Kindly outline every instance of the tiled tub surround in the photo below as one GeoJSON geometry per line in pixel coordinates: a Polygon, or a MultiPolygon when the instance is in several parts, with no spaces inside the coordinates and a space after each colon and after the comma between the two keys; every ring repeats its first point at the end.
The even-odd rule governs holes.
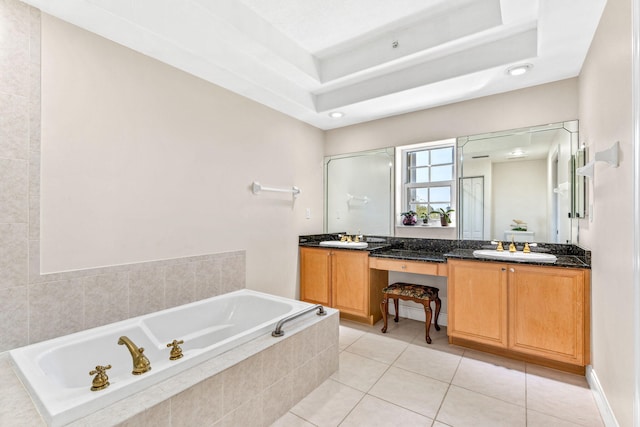
{"type": "MultiPolygon", "coordinates": [[[[286,324],[284,337],[274,339],[270,332],[187,370],[176,376],[70,424],[75,427],[92,425],[111,426],[115,425],[130,426],[150,425],[159,426],[195,425],[230,426],[268,426],[338,370],[338,336],[339,318],[337,310],[327,309],[327,316],[306,315],[286,324]]],[[[45,425],[12,368],[7,353],[0,355],[0,379],[4,382],[0,392],[0,425],[45,425]]]]}
{"type": "Polygon", "coordinates": [[[1,324],[19,327],[24,321],[25,329],[10,329],[2,335],[0,351],[10,349],[121,320],[245,288],[245,251],[232,252],[85,270],[45,275],[32,274],[29,287],[11,288],[7,291],[24,292],[24,299],[20,304],[12,305],[12,299],[0,299],[1,324]]]}
{"type": "Polygon", "coordinates": [[[48,424],[59,427],[142,390],[148,390],[164,379],[178,375],[183,371],[273,330],[280,319],[314,308],[311,304],[245,289],[218,296],[45,341],[9,351],[18,373],[48,424]],[[127,336],[135,348],[142,347],[152,369],[142,375],[132,375],[132,355],[122,345],[121,336],[127,336]],[[108,365],[109,387],[95,392],[88,389],[87,382],[96,365],[108,365]],[[181,344],[181,357],[176,360],[169,360],[170,344],[175,340],[181,344]]]}

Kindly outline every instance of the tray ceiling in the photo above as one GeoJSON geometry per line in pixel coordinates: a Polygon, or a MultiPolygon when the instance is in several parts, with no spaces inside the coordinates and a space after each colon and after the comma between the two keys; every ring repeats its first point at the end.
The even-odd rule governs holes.
{"type": "Polygon", "coordinates": [[[384,0],[215,0],[22,0],[47,13],[320,128],[329,129],[573,77],[579,74],[602,12],[606,0],[395,0],[391,2],[384,0]],[[507,75],[506,69],[519,64],[533,65],[528,73],[518,76],[507,75]],[[338,111],[345,115],[340,118],[330,118],[329,113],[338,111]]]}

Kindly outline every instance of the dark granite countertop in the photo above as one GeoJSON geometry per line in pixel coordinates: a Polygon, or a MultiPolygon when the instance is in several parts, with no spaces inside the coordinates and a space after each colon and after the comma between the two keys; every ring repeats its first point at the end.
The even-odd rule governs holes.
{"type": "Polygon", "coordinates": [[[484,262],[505,263],[505,262],[531,265],[550,266],[570,268],[590,268],[590,265],[586,261],[586,257],[581,257],[576,255],[560,254],[556,254],[557,260],[553,263],[534,262],[528,261],[506,260],[499,260],[478,258],[473,255],[474,249],[456,249],[443,255],[445,258],[481,261],[484,262]]]}
{"type": "MultiPolygon", "coordinates": [[[[575,245],[551,244],[545,244],[539,243],[537,247],[532,247],[532,252],[541,252],[555,254],[558,259],[553,263],[547,263],[524,261],[483,259],[474,257],[473,251],[477,249],[489,249],[496,248],[486,241],[431,239],[384,237],[366,236],[368,247],[360,249],[352,248],[332,248],[345,250],[368,251],[371,257],[424,262],[436,262],[443,263],[450,259],[462,259],[483,262],[503,263],[507,262],[512,263],[570,268],[581,268],[590,269],[590,252],[575,245]]],[[[322,241],[331,240],[339,240],[337,234],[323,234],[319,235],[299,236],[299,246],[329,248],[318,244],[322,241]]],[[[522,249],[519,245],[518,250],[522,249]]]]}

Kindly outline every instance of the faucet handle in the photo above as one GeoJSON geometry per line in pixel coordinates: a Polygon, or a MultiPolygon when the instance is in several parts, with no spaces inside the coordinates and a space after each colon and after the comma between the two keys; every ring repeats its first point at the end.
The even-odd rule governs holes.
{"type": "Polygon", "coordinates": [[[180,341],[174,339],[171,343],[166,344],[166,348],[172,347],[170,354],[170,360],[175,360],[179,359],[183,357],[183,352],[180,346],[178,345],[183,344],[184,344],[184,340],[180,340],[180,341]]]}
{"type": "Polygon", "coordinates": [[[503,244],[500,240],[497,244],[496,251],[504,251],[503,244]]]}
{"type": "Polygon", "coordinates": [[[111,364],[104,366],[99,365],[95,367],[95,370],[90,371],[88,375],[96,375],[93,379],[92,384],[91,391],[98,391],[103,389],[109,386],[110,384],[108,380],[108,377],[105,372],[106,370],[111,369],[111,364]]]}
{"type": "Polygon", "coordinates": [[[525,242],[523,250],[523,253],[530,253],[531,251],[529,245],[529,243],[527,242],[525,242]]]}

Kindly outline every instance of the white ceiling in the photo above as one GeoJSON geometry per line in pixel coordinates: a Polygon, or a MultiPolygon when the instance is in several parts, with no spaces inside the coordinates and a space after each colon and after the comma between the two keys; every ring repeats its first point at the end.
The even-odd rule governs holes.
{"type": "Polygon", "coordinates": [[[605,0],[339,0],[21,0],[45,12],[320,128],[329,129],[578,76],[606,1],[605,0]],[[505,74],[506,67],[523,63],[534,65],[529,73],[516,77],[505,74]],[[328,112],[343,111],[344,117],[332,120],[328,112]]]}

